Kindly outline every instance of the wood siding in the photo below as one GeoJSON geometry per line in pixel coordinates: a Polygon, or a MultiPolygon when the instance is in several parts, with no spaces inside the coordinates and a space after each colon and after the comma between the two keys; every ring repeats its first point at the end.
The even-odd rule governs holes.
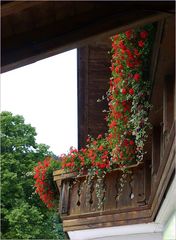
{"type": "Polygon", "coordinates": [[[111,43],[110,39],[98,39],[100,40],[95,42],[84,47],[78,49],[78,135],[78,144],[79,148],[86,146],[86,139],[89,133],[92,137],[97,137],[101,133],[105,133],[107,130],[107,124],[105,120],[106,113],[103,113],[103,110],[108,110],[107,101],[98,102],[96,101],[104,95],[105,96],[109,86],[110,72],[109,68],[110,66],[110,56],[108,53],[111,47],[111,43]]]}
{"type": "Polygon", "coordinates": [[[1,34],[2,59],[1,57],[2,72],[8,71],[34,62],[42,59],[68,50],[86,45],[93,39],[97,39],[97,36],[109,36],[119,31],[127,30],[129,28],[148,23],[146,22],[156,21],[167,15],[172,14],[175,8],[173,1],[157,2],[143,2],[137,1],[132,4],[131,3],[114,1],[110,2],[86,1],[81,2],[79,1],[10,1],[5,4],[2,1],[1,18],[1,25],[2,29],[1,34]]]}

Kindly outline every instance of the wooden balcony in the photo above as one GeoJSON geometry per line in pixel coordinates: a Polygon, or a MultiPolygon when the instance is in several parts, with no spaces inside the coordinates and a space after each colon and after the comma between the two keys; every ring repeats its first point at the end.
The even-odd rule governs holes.
{"type": "Polygon", "coordinates": [[[174,160],[175,156],[175,146],[174,142],[175,134],[175,125],[173,124],[165,152],[161,163],[158,168],[158,172],[155,176],[151,176],[150,161],[145,161],[144,164],[133,169],[131,174],[127,177],[127,181],[119,199],[118,198],[119,180],[122,174],[120,171],[114,171],[107,174],[104,183],[105,189],[106,191],[104,195],[105,200],[101,210],[98,209],[98,202],[95,191],[96,178],[92,186],[85,185],[85,177],[79,178],[75,183],[75,178],[73,174],[65,174],[59,170],[54,173],[54,178],[60,191],[60,201],[59,212],[63,220],[64,231],[70,231],[91,228],[117,226],[129,224],[143,223],[152,222],[154,219],[166,192],[170,182],[171,182],[175,172],[175,164],[174,160]]]}
{"type": "Polygon", "coordinates": [[[118,191],[122,172],[116,170],[107,174],[103,183],[106,190],[103,195],[104,201],[102,208],[98,210],[98,202],[95,191],[96,178],[90,186],[85,183],[86,176],[76,179],[73,173],[67,174],[59,170],[54,173],[54,177],[60,193],[60,197],[59,212],[62,218],[65,232],[91,228],[107,227],[125,225],[139,223],[146,223],[154,221],[164,198],[171,183],[175,175],[175,170],[176,166],[175,161],[175,131],[176,127],[175,98],[176,94],[175,90],[174,53],[174,17],[170,17],[159,22],[153,52],[150,76],[153,83],[153,90],[151,98],[153,108],[149,115],[150,120],[154,128],[148,132],[149,136],[145,147],[147,152],[143,163],[135,168],[131,168],[132,173],[127,177],[126,182],[120,196],[118,191]]]}
{"type": "Polygon", "coordinates": [[[147,203],[149,199],[146,183],[147,172],[143,165],[137,169],[133,170],[131,175],[127,177],[127,181],[123,190],[121,197],[118,200],[118,196],[119,180],[122,173],[118,171],[110,172],[112,173],[107,174],[104,183],[105,189],[106,191],[104,195],[105,200],[101,210],[98,209],[98,201],[96,196],[95,189],[96,179],[91,186],[85,184],[85,178],[80,178],[77,183],[73,183],[73,175],[63,174],[60,171],[56,172],[54,177],[60,189],[61,194],[60,207],[59,211],[62,216],[64,228],[65,231],[69,231],[81,229],[112,226],[121,225],[125,224],[126,220],[130,224],[140,222],[147,222],[147,220],[150,216],[150,212],[147,203]]]}

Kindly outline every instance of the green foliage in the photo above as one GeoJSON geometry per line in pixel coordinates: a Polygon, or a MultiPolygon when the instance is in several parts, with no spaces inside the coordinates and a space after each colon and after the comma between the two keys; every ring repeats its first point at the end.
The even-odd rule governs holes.
{"type": "Polygon", "coordinates": [[[60,222],[56,213],[48,210],[40,200],[34,189],[33,169],[37,162],[49,155],[54,157],[53,153],[49,151],[49,147],[43,144],[37,144],[35,140],[36,133],[35,129],[29,124],[25,124],[23,117],[18,115],[16,117],[9,112],[3,112],[0,114],[1,118],[1,172],[2,170],[1,179],[1,227],[2,231],[1,236],[2,239],[65,239],[65,236],[61,228],[60,222]]]}

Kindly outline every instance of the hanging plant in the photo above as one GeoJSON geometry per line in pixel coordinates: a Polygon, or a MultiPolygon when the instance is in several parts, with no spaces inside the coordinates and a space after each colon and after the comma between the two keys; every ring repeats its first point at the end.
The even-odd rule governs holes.
{"type": "Polygon", "coordinates": [[[45,204],[48,208],[56,208],[58,203],[58,192],[54,182],[53,181],[53,171],[57,170],[61,168],[61,164],[60,162],[55,160],[50,157],[46,157],[43,162],[38,162],[38,164],[34,169],[34,175],[36,192],[39,196],[40,198],[45,204]]]}
{"type": "Polygon", "coordinates": [[[148,113],[151,106],[149,101],[149,97],[151,90],[151,83],[149,80],[149,55],[151,50],[153,35],[153,25],[148,25],[143,28],[138,28],[134,30],[129,30],[124,33],[118,34],[112,37],[112,55],[111,66],[112,76],[110,80],[110,87],[108,92],[109,106],[110,111],[107,120],[109,128],[108,135],[108,139],[111,149],[112,162],[125,168],[127,166],[133,163],[143,161],[144,152],[143,148],[147,137],[146,131],[150,124],[148,122],[148,113]]]}
{"type": "MultiPolygon", "coordinates": [[[[148,114],[151,106],[149,101],[149,97],[151,92],[151,84],[149,78],[149,66],[150,56],[154,32],[154,28],[152,24],[127,31],[126,32],[117,34],[111,38],[112,42],[112,48],[111,53],[112,57],[110,69],[112,73],[110,80],[110,86],[106,97],[108,101],[109,109],[106,119],[109,128],[107,133],[105,135],[99,134],[97,138],[94,138],[88,135],[86,147],[79,150],[70,147],[70,153],[61,155],[60,157],[62,161],[62,169],[66,172],[73,172],[76,178],[85,175],[87,184],[90,184],[96,177],[96,191],[98,199],[98,205],[100,209],[104,199],[105,192],[104,185],[104,180],[106,173],[116,169],[123,171],[123,175],[121,176],[126,176],[130,168],[138,165],[143,160],[144,152],[144,144],[147,138],[147,130],[150,125],[148,121],[148,114]]],[[[40,189],[41,179],[37,177],[35,178],[39,181],[36,183],[37,191],[46,205],[52,207],[46,199],[42,189],[40,189]]],[[[46,190],[45,194],[49,196],[48,200],[53,199],[54,194],[46,190]]],[[[44,188],[48,189],[48,183],[42,185],[44,188]]],[[[37,168],[42,169],[41,162],[37,168]]],[[[120,181],[125,179],[124,177],[120,181]]]]}

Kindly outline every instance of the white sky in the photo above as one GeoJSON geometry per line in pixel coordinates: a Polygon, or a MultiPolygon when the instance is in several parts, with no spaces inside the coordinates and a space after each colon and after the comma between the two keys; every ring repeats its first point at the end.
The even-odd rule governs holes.
{"type": "Polygon", "coordinates": [[[71,146],[77,147],[77,51],[75,49],[34,63],[8,72],[1,75],[1,111],[9,111],[15,114],[23,115],[27,123],[29,123],[36,128],[37,135],[36,139],[38,143],[44,143],[50,146],[52,151],[57,155],[67,152],[71,146]]]}

